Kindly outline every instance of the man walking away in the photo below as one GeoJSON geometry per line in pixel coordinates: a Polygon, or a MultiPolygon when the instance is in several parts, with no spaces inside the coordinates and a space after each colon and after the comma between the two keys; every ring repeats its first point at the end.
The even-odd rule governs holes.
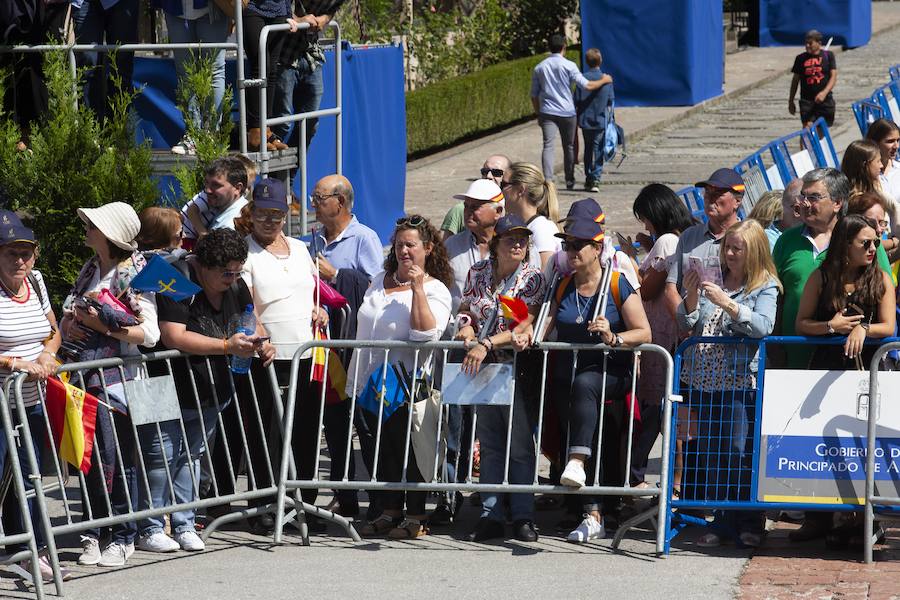
{"type": "Polygon", "coordinates": [[[576,126],[576,112],[571,87],[574,83],[580,88],[593,91],[613,82],[609,74],[596,81],[588,81],[579,71],[575,63],[565,58],[566,43],[564,35],[555,34],[550,37],[549,44],[551,55],[536,66],[532,76],[531,99],[543,135],[542,168],[545,180],[553,181],[554,154],[553,145],[558,130],[561,138],[564,154],[564,170],[567,190],[572,190],[574,186],[574,142],[576,126]]]}
{"type": "Polygon", "coordinates": [[[829,127],[833,126],[835,111],[835,102],[831,92],[837,81],[837,71],[836,62],[833,52],[822,49],[822,34],[816,30],[809,30],[805,36],[806,51],[796,57],[792,68],[793,76],[790,89],[788,109],[791,116],[796,113],[795,97],[798,86],[800,87],[800,114],[803,127],[808,127],[820,117],[824,118],[829,127]]]}

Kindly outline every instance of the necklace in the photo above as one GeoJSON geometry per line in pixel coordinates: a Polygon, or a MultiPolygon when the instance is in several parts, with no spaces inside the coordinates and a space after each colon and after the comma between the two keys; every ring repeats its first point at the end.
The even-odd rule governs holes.
{"type": "Polygon", "coordinates": [[[580,303],[580,295],[576,289],[575,299],[576,305],[576,309],[578,314],[575,320],[575,324],[582,324],[584,321],[583,313],[586,311],[590,304],[590,299],[586,301],[583,310],[580,303]]]}
{"type": "Polygon", "coordinates": [[[0,279],[0,285],[6,293],[10,296],[15,299],[20,299],[24,297],[27,293],[27,288],[23,291],[19,293],[15,293],[0,279]]]}
{"type": "MultiPolygon", "coordinates": [[[[279,237],[270,244],[265,247],[265,250],[268,252],[278,260],[281,261],[288,261],[290,258],[290,246],[286,243],[285,243],[287,254],[279,254],[270,248],[277,244],[275,243],[283,240],[283,238],[279,237]]],[[[287,263],[282,265],[282,268],[285,273],[289,273],[289,267],[287,263]]]]}
{"type": "Polygon", "coordinates": [[[396,272],[391,274],[391,278],[396,285],[398,287],[402,287],[411,286],[411,281],[407,281],[403,282],[399,281],[396,276],[396,272]]]}

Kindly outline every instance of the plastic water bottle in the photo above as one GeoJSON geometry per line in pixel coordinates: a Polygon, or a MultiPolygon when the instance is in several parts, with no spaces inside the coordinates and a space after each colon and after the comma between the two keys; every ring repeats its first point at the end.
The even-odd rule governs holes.
{"type": "MultiPolygon", "coordinates": [[[[254,312],[254,304],[248,304],[241,315],[234,333],[243,333],[248,336],[255,336],[256,328],[256,318],[254,312]]],[[[232,355],[230,367],[231,371],[236,374],[246,374],[250,369],[252,358],[244,358],[237,355],[232,355]]]]}

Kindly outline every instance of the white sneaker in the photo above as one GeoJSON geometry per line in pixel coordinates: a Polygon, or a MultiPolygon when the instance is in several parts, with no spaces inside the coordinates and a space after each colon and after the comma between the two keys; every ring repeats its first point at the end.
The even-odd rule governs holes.
{"type": "Polygon", "coordinates": [[[136,548],[144,551],[160,553],[174,552],[180,549],[180,544],[160,530],[150,535],[141,537],[136,541],[136,548]]]}
{"type": "Polygon", "coordinates": [[[134,543],[124,544],[117,542],[112,542],[102,551],[98,566],[107,567],[115,567],[124,566],[127,560],[134,552],[135,548],[134,543]]]}
{"type": "Polygon", "coordinates": [[[190,530],[174,534],[174,539],[183,550],[191,552],[201,551],[205,550],[205,544],[195,531],[190,530]]]}
{"type": "Polygon", "coordinates": [[[79,565],[95,565],[101,560],[101,553],[98,539],[91,536],[85,536],[81,536],[82,552],[77,561],[79,565]]]}
{"type": "Polygon", "coordinates": [[[581,461],[569,460],[561,476],[560,480],[562,485],[579,488],[584,486],[586,481],[586,475],[581,461]]]}
{"type": "Polygon", "coordinates": [[[576,543],[585,543],[594,539],[603,539],[606,534],[604,525],[602,521],[598,521],[593,515],[585,514],[582,522],[578,527],[568,534],[566,541],[576,543]]]}

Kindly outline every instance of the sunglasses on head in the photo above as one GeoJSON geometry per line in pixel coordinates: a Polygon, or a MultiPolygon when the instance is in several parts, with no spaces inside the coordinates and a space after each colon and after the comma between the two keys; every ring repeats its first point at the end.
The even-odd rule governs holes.
{"type": "Polygon", "coordinates": [[[504,174],[504,170],[495,168],[481,168],[480,172],[483,178],[487,178],[490,175],[497,178],[501,178],[504,174]]]}
{"type": "Polygon", "coordinates": [[[426,219],[420,215],[411,215],[397,219],[396,224],[398,226],[404,226],[419,227],[426,223],[426,219]]]}

